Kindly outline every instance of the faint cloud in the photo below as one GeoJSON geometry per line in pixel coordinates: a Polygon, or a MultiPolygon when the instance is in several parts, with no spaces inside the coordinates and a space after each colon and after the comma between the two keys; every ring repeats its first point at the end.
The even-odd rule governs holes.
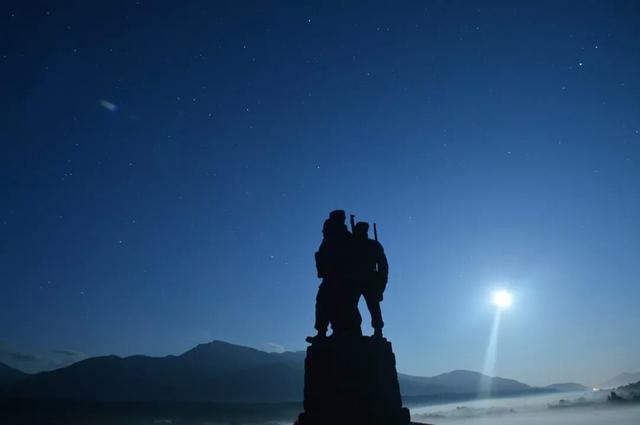
{"type": "Polygon", "coordinates": [[[28,373],[36,373],[45,370],[53,370],[76,362],[85,358],[83,354],[74,350],[50,350],[45,354],[34,354],[23,351],[4,341],[0,340],[0,362],[28,373]]]}
{"type": "Polygon", "coordinates": [[[283,345],[272,342],[265,342],[263,345],[265,351],[268,352],[282,353],[285,351],[285,347],[283,345]]]}
{"type": "Polygon", "coordinates": [[[82,358],[87,356],[84,353],[72,350],[56,349],[50,351],[53,353],[75,358],[82,358]]]}
{"type": "Polygon", "coordinates": [[[54,358],[50,359],[50,363],[54,368],[67,366],[69,365],[85,359],[87,356],[86,354],[78,351],[73,350],[61,349],[55,349],[49,351],[54,354],[55,354],[54,358]]]}
{"type": "Polygon", "coordinates": [[[99,101],[99,105],[111,112],[115,112],[118,108],[115,104],[109,101],[104,99],[100,99],[99,101]]]}
{"type": "Polygon", "coordinates": [[[38,362],[42,360],[39,356],[28,353],[21,352],[13,350],[1,349],[0,353],[12,360],[20,362],[38,362]]]}

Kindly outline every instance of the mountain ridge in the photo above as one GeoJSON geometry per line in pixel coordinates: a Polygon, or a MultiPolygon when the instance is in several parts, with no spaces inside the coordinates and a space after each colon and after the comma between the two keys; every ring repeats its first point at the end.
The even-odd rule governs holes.
{"type": "Polygon", "coordinates": [[[547,385],[541,388],[554,390],[560,392],[584,391],[588,391],[589,388],[581,384],[576,383],[572,382],[564,382],[560,383],[555,383],[547,385]]]}
{"type": "Polygon", "coordinates": [[[617,375],[611,378],[599,385],[599,388],[615,388],[626,385],[634,383],[640,381],[640,371],[636,372],[624,372],[617,375]]]}
{"type": "MultiPolygon", "coordinates": [[[[114,355],[91,357],[59,369],[24,376],[9,383],[10,395],[19,397],[82,400],[123,401],[152,401],[175,400],[207,402],[287,402],[300,400],[303,393],[305,351],[270,353],[253,348],[216,340],[201,344],[178,355],[159,357],[136,355],[122,357],[114,355]]],[[[458,396],[476,394],[481,382],[491,382],[492,394],[510,394],[546,391],[515,380],[497,377],[488,377],[477,372],[459,369],[429,377],[399,374],[399,381],[403,397],[427,397],[445,394],[458,396]]]]}
{"type": "Polygon", "coordinates": [[[26,373],[0,362],[0,394],[6,392],[11,386],[15,382],[17,382],[26,378],[30,375],[26,373]]]}

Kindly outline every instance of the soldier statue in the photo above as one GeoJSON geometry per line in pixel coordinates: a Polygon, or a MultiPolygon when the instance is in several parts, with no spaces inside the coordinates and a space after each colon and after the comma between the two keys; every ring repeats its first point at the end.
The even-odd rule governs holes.
{"type": "Polygon", "coordinates": [[[368,234],[369,225],[365,222],[359,222],[354,227],[353,234],[355,249],[357,276],[361,292],[365,300],[371,316],[371,324],[374,330],[374,337],[382,338],[382,329],[384,325],[381,312],[380,303],[383,299],[383,295],[388,279],[388,262],[382,246],[377,240],[369,239],[368,234]]]}
{"type": "Polygon", "coordinates": [[[306,348],[303,410],[294,425],[412,425],[409,409],[403,407],[396,367],[396,361],[390,341],[382,336],[383,323],[380,305],[388,278],[388,264],[382,245],[378,242],[376,224],[373,224],[374,240],[368,237],[369,225],[365,222],[355,222],[355,216],[351,215],[350,232],[345,225],[345,212],[341,210],[332,211],[323,228],[323,239],[315,255],[317,274],[321,280],[316,299],[316,336],[306,338],[310,345],[306,348]],[[361,330],[361,317],[357,307],[361,295],[365,298],[374,331],[373,336],[363,336],[361,330]],[[332,329],[331,337],[327,337],[329,325],[332,329]]]}

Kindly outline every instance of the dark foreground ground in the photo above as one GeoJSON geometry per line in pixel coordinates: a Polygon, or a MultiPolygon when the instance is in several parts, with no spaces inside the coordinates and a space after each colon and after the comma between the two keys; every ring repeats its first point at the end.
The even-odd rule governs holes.
{"type": "Polygon", "coordinates": [[[174,402],[97,402],[9,399],[0,399],[0,424],[5,425],[151,425],[170,424],[174,425],[253,424],[276,423],[284,422],[292,424],[302,408],[302,403],[253,404],[174,402]]]}

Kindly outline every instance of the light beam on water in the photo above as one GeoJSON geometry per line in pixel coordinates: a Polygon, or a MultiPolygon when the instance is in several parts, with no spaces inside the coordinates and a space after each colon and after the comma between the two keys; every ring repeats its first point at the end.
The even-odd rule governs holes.
{"type": "Polygon", "coordinates": [[[478,392],[478,398],[487,399],[491,396],[491,379],[494,375],[497,355],[497,349],[499,328],[501,317],[501,309],[497,308],[495,314],[493,324],[486,353],[482,372],[483,376],[480,381],[478,392]]]}

